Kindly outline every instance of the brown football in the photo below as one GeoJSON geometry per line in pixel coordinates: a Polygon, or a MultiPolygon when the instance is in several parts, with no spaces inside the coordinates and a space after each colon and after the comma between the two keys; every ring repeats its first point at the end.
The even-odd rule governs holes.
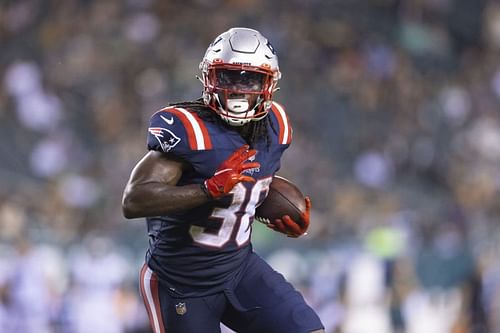
{"type": "Polygon", "coordinates": [[[270,186],[269,191],[267,196],[260,206],[257,207],[255,214],[256,217],[260,222],[267,223],[274,221],[274,219],[281,218],[285,215],[289,215],[293,220],[302,225],[301,213],[305,211],[305,197],[298,187],[290,181],[280,176],[274,176],[270,186]]]}

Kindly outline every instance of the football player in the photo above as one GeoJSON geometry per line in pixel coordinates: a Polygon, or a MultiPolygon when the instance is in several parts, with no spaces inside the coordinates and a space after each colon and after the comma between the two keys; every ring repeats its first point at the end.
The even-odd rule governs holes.
{"type": "MultiPolygon", "coordinates": [[[[218,36],[209,46],[200,65],[204,93],[199,100],[174,104],[160,110],[151,117],[147,141],[148,151],[134,168],[124,191],[122,207],[125,218],[146,217],[150,243],[140,276],[140,288],[154,333],[185,333],[220,332],[220,322],[238,332],[273,333],[295,333],[324,332],[320,319],[294,287],[252,250],[250,239],[255,209],[265,198],[273,176],[280,167],[280,157],[292,140],[292,129],[283,107],[272,100],[280,75],[276,53],[269,41],[257,31],[245,28],[233,28],[218,36]]],[[[302,217],[305,222],[302,228],[287,216],[269,223],[268,227],[292,237],[298,237],[306,232],[309,222],[310,200],[306,199],[306,210],[302,217]]]]}

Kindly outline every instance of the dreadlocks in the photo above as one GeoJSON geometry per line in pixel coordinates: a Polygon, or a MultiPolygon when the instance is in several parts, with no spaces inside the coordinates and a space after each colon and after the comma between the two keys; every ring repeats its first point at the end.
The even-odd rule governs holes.
{"type": "MultiPolygon", "coordinates": [[[[263,119],[258,121],[253,121],[243,126],[248,126],[241,133],[244,138],[251,147],[255,147],[261,138],[265,138],[267,149],[271,143],[271,138],[269,134],[269,128],[277,134],[277,131],[268,116],[263,119]]],[[[225,126],[229,126],[218,117],[214,111],[204,104],[201,98],[194,101],[187,101],[172,103],[168,106],[180,107],[185,108],[192,112],[194,112],[202,119],[209,122],[221,122],[225,126]]]]}

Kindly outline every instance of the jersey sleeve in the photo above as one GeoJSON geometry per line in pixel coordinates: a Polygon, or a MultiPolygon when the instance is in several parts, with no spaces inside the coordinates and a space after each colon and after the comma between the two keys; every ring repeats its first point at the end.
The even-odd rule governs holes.
{"type": "Polygon", "coordinates": [[[151,117],[147,137],[147,149],[166,153],[170,153],[181,157],[189,159],[189,155],[201,150],[208,150],[212,149],[212,144],[206,127],[201,119],[194,113],[182,108],[168,107],[157,112],[151,117]]]}
{"type": "Polygon", "coordinates": [[[276,144],[283,145],[285,149],[291,144],[293,131],[289,118],[283,106],[274,101],[272,104],[271,110],[269,113],[270,119],[276,132],[276,144]]]}

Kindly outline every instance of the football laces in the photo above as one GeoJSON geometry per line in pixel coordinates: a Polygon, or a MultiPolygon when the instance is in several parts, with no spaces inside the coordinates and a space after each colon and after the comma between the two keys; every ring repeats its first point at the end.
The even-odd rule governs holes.
{"type": "Polygon", "coordinates": [[[255,215],[255,220],[256,220],[261,223],[266,224],[266,225],[271,223],[271,221],[267,218],[256,216],[255,215]]]}

